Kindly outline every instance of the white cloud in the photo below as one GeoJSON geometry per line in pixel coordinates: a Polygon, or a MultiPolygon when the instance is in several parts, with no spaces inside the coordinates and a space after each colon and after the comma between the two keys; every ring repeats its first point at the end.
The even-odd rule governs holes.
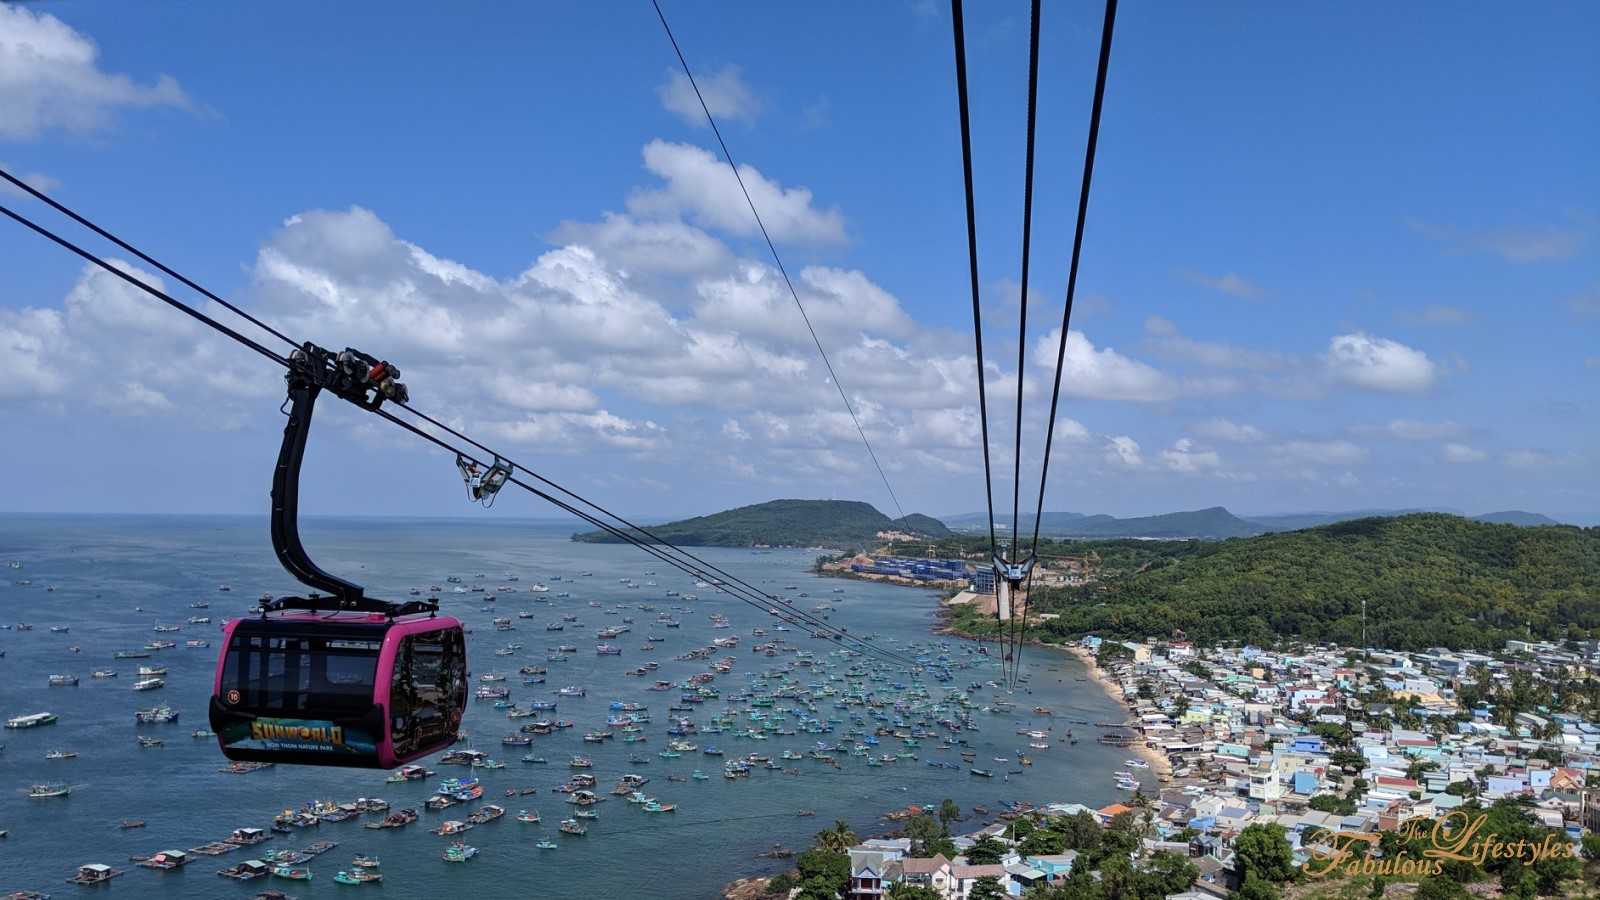
{"type": "MultiPolygon", "coordinates": [[[[903,310],[898,300],[858,271],[815,266],[804,268],[794,282],[812,326],[832,344],[858,340],[864,334],[903,336],[916,332],[917,326],[903,310]]],[[[763,335],[787,343],[810,345],[811,338],[789,292],[778,273],[765,265],[744,265],[725,277],[702,280],[698,286],[699,300],[693,308],[698,318],[744,334],[763,335]]]]}
{"type": "Polygon", "coordinates": [[[1324,362],[1331,377],[1340,382],[1356,387],[1379,392],[1410,393],[1425,391],[1434,384],[1438,376],[1437,366],[1424,352],[1388,339],[1358,332],[1332,337],[1324,362]]]}
{"type": "Polygon", "coordinates": [[[1189,429],[1197,435],[1214,440],[1236,443],[1255,443],[1265,439],[1266,435],[1260,428],[1252,425],[1238,423],[1219,417],[1196,423],[1189,429]]]}
{"type": "Polygon", "coordinates": [[[1215,369],[1231,369],[1265,371],[1282,369],[1294,364],[1294,358],[1282,353],[1258,351],[1230,344],[1197,340],[1182,335],[1175,323],[1162,317],[1153,315],[1146,318],[1144,327],[1148,338],[1147,342],[1159,354],[1167,358],[1215,369]]]}
{"type": "MultiPolygon", "coordinates": [[[[1176,380],[1143,362],[1124,356],[1110,347],[1098,349],[1081,331],[1071,330],[1068,334],[1062,369],[1062,390],[1065,395],[1081,398],[1141,402],[1168,401],[1178,395],[1181,386],[1176,380]]],[[[1036,341],[1033,357],[1035,365],[1053,374],[1061,333],[1058,327],[1036,341]]]]}
{"type": "Polygon", "coordinates": [[[1054,434],[1054,441],[1062,442],[1080,443],[1089,439],[1090,433],[1086,427],[1076,420],[1069,418],[1058,418],[1055,425],[1054,434]]]}
{"type": "MultiPolygon", "coordinates": [[[[50,193],[61,185],[59,180],[46,174],[37,172],[23,173],[18,173],[9,166],[0,161],[0,167],[11,173],[25,184],[43,193],[50,193]]],[[[14,185],[10,181],[0,180],[0,195],[6,195],[20,197],[27,197],[31,196],[24,190],[14,185]]]]}
{"type": "Polygon", "coordinates": [[[1361,462],[1367,459],[1369,453],[1366,449],[1346,440],[1291,440],[1278,445],[1273,449],[1281,455],[1294,460],[1323,465],[1347,465],[1361,462]]]}
{"type": "Polygon", "coordinates": [[[1446,443],[1443,448],[1443,460],[1449,463],[1460,464],[1480,462],[1487,458],[1487,453],[1467,445],[1456,443],[1446,443]]]}
{"type": "Polygon", "coordinates": [[[1404,419],[1395,419],[1383,424],[1368,424],[1351,426],[1351,432],[1359,435],[1383,437],[1408,441],[1432,441],[1460,437],[1466,434],[1468,430],[1465,426],[1450,420],[1433,422],[1404,419]]]}
{"type": "Polygon", "coordinates": [[[1219,468],[1222,462],[1218,452],[1199,449],[1190,438],[1179,438],[1172,447],[1161,452],[1161,457],[1164,465],[1171,470],[1184,473],[1194,473],[1219,468]]]}
{"type": "Polygon", "coordinates": [[[1440,304],[1430,304],[1415,312],[1402,315],[1403,319],[1417,324],[1437,326],[1453,326],[1464,325],[1472,321],[1474,315],[1469,311],[1456,306],[1440,304]]]}
{"type": "MultiPolygon", "coordinates": [[[[229,427],[235,418],[233,401],[260,398],[279,389],[269,382],[256,383],[240,372],[231,343],[161,305],[121,278],[87,263],[64,299],[61,309],[26,308],[0,311],[0,399],[32,403],[49,402],[71,394],[115,414],[161,413],[184,408],[194,422],[212,428],[229,427]],[[180,407],[172,398],[199,390],[207,395],[207,403],[180,407]],[[115,373],[114,390],[107,388],[106,373],[115,373]]],[[[108,261],[118,270],[161,290],[162,279],[118,259],[108,261]]],[[[205,310],[215,316],[221,308],[209,303],[205,310]]]]}
{"type": "Polygon", "coordinates": [[[190,108],[190,100],[175,80],[164,74],[148,86],[140,85],[126,75],[105,73],[97,65],[98,49],[89,38],[48,13],[32,11],[18,4],[0,4],[0,98],[0,139],[29,140],[53,129],[85,134],[106,126],[118,108],[163,107],[190,108]]]}
{"type": "MultiPolygon", "coordinates": [[[[636,191],[628,200],[629,211],[643,220],[687,216],[703,227],[719,229],[746,237],[760,233],[736,178],[726,163],[700,147],[653,140],[642,151],[647,169],[667,182],[661,189],[636,191]]],[[[747,164],[738,168],[750,197],[773,239],[817,243],[842,242],[845,238],[843,215],[836,209],[820,210],[812,206],[813,192],[803,187],[784,188],[747,164]]]]}
{"type": "Polygon", "coordinates": [[[1242,276],[1230,272],[1218,276],[1214,276],[1199,272],[1191,271],[1184,273],[1189,281],[1232,296],[1247,299],[1260,298],[1265,293],[1260,287],[1242,276]]]}
{"type": "MultiPolygon", "coordinates": [[[[761,102],[743,80],[738,66],[729,65],[710,75],[702,74],[697,80],[706,107],[720,124],[726,121],[754,122],[761,110],[761,102]]],[[[664,108],[676,114],[687,124],[697,127],[708,127],[701,104],[688,77],[680,69],[670,69],[667,74],[667,81],[657,88],[657,94],[664,108]]]]}
{"type": "Polygon", "coordinates": [[[1142,466],[1143,462],[1140,446],[1134,439],[1128,436],[1113,436],[1107,438],[1105,457],[1106,461],[1115,465],[1128,468],[1136,468],[1142,466]]]}
{"type": "Polygon", "coordinates": [[[1531,449],[1515,449],[1504,454],[1503,461],[1509,467],[1523,469],[1548,468],[1558,463],[1557,458],[1545,452],[1531,449]]]}
{"type": "Polygon", "coordinates": [[[1526,263],[1570,258],[1578,253],[1585,241],[1586,233],[1577,227],[1553,225],[1521,226],[1474,229],[1412,221],[1409,226],[1427,238],[1446,244],[1456,253],[1479,252],[1494,255],[1511,262],[1526,263]]]}
{"type": "Polygon", "coordinates": [[[731,254],[723,243],[699,228],[680,222],[670,221],[640,222],[625,214],[606,213],[598,223],[563,222],[552,235],[552,241],[564,244],[580,244],[593,248],[626,271],[637,273],[655,272],[681,274],[708,271],[726,265],[731,259],[731,254]]]}

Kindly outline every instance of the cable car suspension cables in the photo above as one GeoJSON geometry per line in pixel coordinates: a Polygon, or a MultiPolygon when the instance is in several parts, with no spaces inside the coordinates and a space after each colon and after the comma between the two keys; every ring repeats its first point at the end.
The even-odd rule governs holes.
{"type": "Polygon", "coordinates": [[[816,332],[745,184],[737,165],[703,96],[660,5],[659,0],[652,0],[659,19],[722,151],[725,160],[732,171],[784,282],[799,312],[824,364],[893,503],[900,518],[904,518],[905,514],[874,450],[816,332]]]}
{"type": "MultiPolygon", "coordinates": [[[[1097,143],[1114,30],[1117,0],[1106,0],[1095,87],[1087,136],[1082,179],[1058,349],[1050,408],[1045,437],[1045,444],[1033,531],[1033,546],[1037,548],[1050,460],[1050,455],[1059,399],[1065,351],[1070,324],[1096,153],[1097,143]]],[[[1027,623],[1024,618],[1022,638],[1025,642],[1027,623]]]]}
{"type": "MultiPolygon", "coordinates": [[[[962,0],[952,0],[952,17],[965,187],[967,230],[977,376],[989,535],[992,560],[998,560],[999,554],[996,540],[987,418],[987,409],[982,334],[980,285],[977,246],[966,67],[962,0]]],[[[1008,653],[1002,649],[1002,671],[1006,670],[1008,653]]],[[[999,614],[999,592],[996,583],[997,623],[999,614]]]]}
{"type": "MultiPolygon", "coordinates": [[[[1020,540],[1019,504],[1021,464],[1021,448],[1028,292],[1030,268],[1031,227],[1037,99],[1038,65],[1041,4],[1039,0],[1031,0],[1030,39],[1024,193],[1019,300],[1019,322],[1017,356],[1017,380],[1013,469],[1013,514],[1010,559],[1017,559],[1020,540]]],[[[1020,665],[1022,643],[1016,637],[1015,621],[1021,615],[1025,627],[1027,594],[1013,592],[1010,599],[1011,615],[1008,621],[1008,646],[1011,650],[1013,685],[1020,665]],[[1018,611],[1019,599],[1023,609],[1018,611]]],[[[1036,538],[1027,555],[1030,561],[1036,556],[1037,542],[1036,538]]],[[[1032,568],[1030,564],[1028,571],[1031,585],[1032,568]]]]}
{"type": "MultiPolygon", "coordinates": [[[[814,635],[820,635],[857,651],[873,653],[900,665],[918,666],[917,660],[861,638],[759,590],[732,575],[503,456],[398,399],[392,402],[426,422],[468,443],[506,465],[507,480],[583,520],[697,578],[717,581],[720,589],[751,606],[776,615],[814,635]],[[634,535],[510,475],[511,468],[517,468],[584,505],[646,537],[634,535]]],[[[285,368],[289,362],[260,343],[124,271],[0,203],[0,213],[142,291],[231,338],[285,368]]],[[[114,236],[0,169],[0,178],[22,186],[57,209],[188,286],[267,329],[260,322],[209,291],[114,236]]],[[[493,466],[383,409],[373,409],[374,413],[487,470],[493,466]]],[[[293,340],[269,328],[273,334],[298,347],[293,340]]]]}
{"type": "Polygon", "coordinates": [[[991,550],[995,575],[996,607],[1005,646],[1002,655],[1002,673],[1009,688],[1016,687],[1027,630],[1027,601],[1033,580],[1066,344],[1078,270],[1114,24],[1116,0],[1107,1],[1070,268],[1032,537],[1026,556],[1021,555],[1020,510],[1021,439],[1031,232],[1032,195],[1037,107],[1038,61],[1041,2],[1034,0],[1031,5],[1030,42],[1019,314],[1016,411],[1014,440],[1013,515],[1008,553],[1002,557],[996,540],[988,434],[985,377],[982,350],[982,324],[962,0],[951,0],[967,219],[967,227],[980,412],[991,550]],[[1002,587],[1006,603],[1002,610],[1002,587]]]}

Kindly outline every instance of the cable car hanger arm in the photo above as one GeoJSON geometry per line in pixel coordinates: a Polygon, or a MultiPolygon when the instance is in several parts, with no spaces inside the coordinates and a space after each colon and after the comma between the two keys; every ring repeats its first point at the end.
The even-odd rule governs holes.
{"type": "Polygon", "coordinates": [[[317,397],[324,389],[367,411],[375,412],[386,400],[404,401],[409,398],[406,386],[399,381],[399,368],[350,347],[338,355],[307,341],[287,357],[287,421],[273,478],[271,532],[274,550],[282,566],[301,583],[332,596],[285,597],[262,603],[263,612],[291,610],[380,612],[392,617],[437,610],[437,603],[409,602],[401,605],[367,598],[362,587],[325,571],[310,558],[300,538],[298,528],[299,481],[317,397]]]}

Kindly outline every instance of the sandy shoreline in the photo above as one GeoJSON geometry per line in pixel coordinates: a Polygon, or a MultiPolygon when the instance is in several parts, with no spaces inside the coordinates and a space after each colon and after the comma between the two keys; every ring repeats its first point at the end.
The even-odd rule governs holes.
{"type": "MultiPolygon", "coordinates": [[[[1133,707],[1118,684],[1098,666],[1094,656],[1085,647],[1075,645],[1061,647],[1083,662],[1092,680],[1102,688],[1127,711],[1131,719],[1134,713],[1133,707]]],[[[1147,741],[1131,748],[1136,751],[1138,756],[1150,764],[1159,779],[1170,779],[1172,775],[1172,768],[1166,754],[1149,745],[1147,741]]]]}
{"type": "MultiPolygon", "coordinates": [[[[1117,682],[1098,666],[1094,655],[1078,644],[1057,644],[1031,639],[1026,641],[1022,645],[1067,651],[1083,663],[1091,680],[1103,690],[1123,708],[1132,722],[1134,714],[1133,707],[1117,682]]],[[[1151,746],[1146,741],[1128,748],[1149,764],[1159,779],[1171,780],[1172,767],[1165,753],[1151,746]]],[[[936,633],[968,640],[979,640],[976,636],[965,633],[953,627],[950,622],[950,611],[953,598],[948,598],[940,602],[941,621],[935,629],[936,633]]]]}

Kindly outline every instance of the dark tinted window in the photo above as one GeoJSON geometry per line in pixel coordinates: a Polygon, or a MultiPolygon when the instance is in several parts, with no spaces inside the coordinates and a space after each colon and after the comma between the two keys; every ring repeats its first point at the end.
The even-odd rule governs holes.
{"type": "Polygon", "coordinates": [[[465,659],[462,635],[457,629],[408,636],[398,648],[391,690],[391,731],[396,753],[403,756],[422,746],[431,745],[453,734],[463,703],[465,680],[465,659]]]}
{"type": "Polygon", "coordinates": [[[236,636],[230,644],[229,654],[224,664],[223,689],[240,691],[238,708],[316,718],[363,714],[371,705],[380,640],[326,638],[310,634],[288,636],[236,636]]]}

